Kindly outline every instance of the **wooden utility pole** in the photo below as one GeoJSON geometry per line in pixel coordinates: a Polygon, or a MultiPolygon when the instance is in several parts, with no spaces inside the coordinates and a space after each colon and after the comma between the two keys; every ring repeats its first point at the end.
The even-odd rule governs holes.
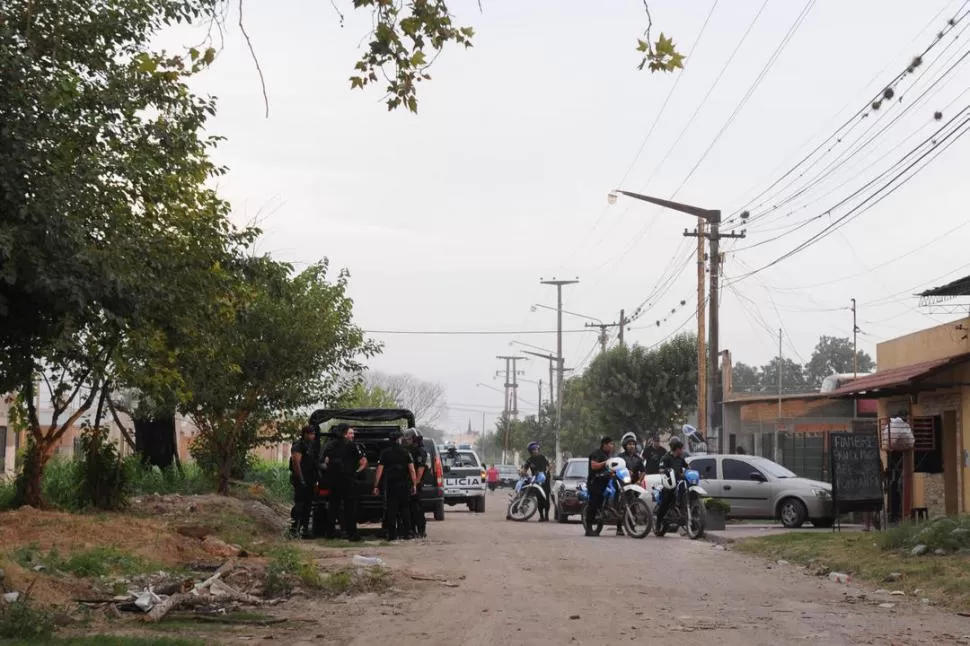
{"type": "MultiPolygon", "coordinates": [[[[698,216],[697,259],[697,335],[698,387],[697,393],[699,426],[708,423],[707,388],[707,368],[706,331],[706,290],[705,286],[706,272],[706,264],[705,247],[703,235],[705,230],[705,220],[698,216]]],[[[705,438],[710,432],[710,428],[704,428],[705,438]]]]}
{"type": "Polygon", "coordinates": [[[608,340],[607,329],[612,326],[609,324],[598,323],[600,324],[586,323],[583,325],[588,328],[593,327],[599,328],[600,332],[598,338],[601,353],[606,353],[608,340]]]}
{"type": "Polygon", "coordinates": [[[858,363],[857,340],[857,336],[859,329],[857,325],[857,315],[856,298],[851,298],[851,308],[853,320],[853,374],[855,379],[858,375],[858,363]]]}
{"type": "MultiPolygon", "coordinates": [[[[517,395],[514,393],[518,386],[515,375],[520,374],[516,367],[516,362],[527,358],[518,356],[498,356],[495,358],[506,361],[504,388],[505,386],[505,400],[504,409],[505,435],[503,439],[503,446],[502,463],[506,462],[510,449],[511,423],[513,416],[517,416],[517,395]]],[[[496,372],[497,376],[501,375],[501,372],[496,372]]]]}
{"type": "Polygon", "coordinates": [[[625,310],[621,309],[619,321],[608,323],[586,323],[584,327],[591,328],[599,328],[600,332],[598,339],[601,346],[601,353],[606,351],[608,341],[607,330],[611,328],[618,328],[618,339],[620,346],[624,346],[624,333],[626,325],[630,322],[625,318],[625,310]]]}

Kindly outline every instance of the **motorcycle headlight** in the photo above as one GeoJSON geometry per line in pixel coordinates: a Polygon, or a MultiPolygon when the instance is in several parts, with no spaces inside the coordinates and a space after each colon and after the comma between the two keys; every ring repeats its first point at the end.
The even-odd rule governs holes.
{"type": "Polygon", "coordinates": [[[819,498],[826,499],[831,498],[831,493],[825,489],[813,488],[811,490],[813,495],[819,498]]]}
{"type": "Polygon", "coordinates": [[[629,474],[625,474],[622,479],[623,484],[630,484],[631,482],[631,478],[629,474]]]}

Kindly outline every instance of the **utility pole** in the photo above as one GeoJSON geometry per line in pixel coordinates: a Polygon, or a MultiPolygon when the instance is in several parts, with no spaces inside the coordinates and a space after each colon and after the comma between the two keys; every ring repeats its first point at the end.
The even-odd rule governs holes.
{"type": "MultiPolygon", "coordinates": [[[[617,189],[608,194],[609,203],[615,203],[618,193],[633,198],[703,219],[709,225],[706,232],[685,230],[684,235],[688,237],[702,237],[708,239],[710,246],[709,260],[710,264],[709,324],[707,399],[708,403],[708,432],[717,432],[719,453],[724,453],[724,435],[722,431],[722,406],[721,377],[719,369],[720,350],[719,345],[719,281],[721,258],[719,245],[722,238],[745,238],[745,231],[721,233],[719,229],[721,222],[721,210],[705,209],[672,201],[617,189]]],[[[749,215],[747,211],[740,214],[741,221],[746,222],[749,215]]]]}
{"type": "MultiPolygon", "coordinates": [[[[704,240],[705,222],[703,218],[698,217],[697,230],[699,234],[697,238],[697,346],[698,374],[698,419],[700,423],[708,424],[707,377],[706,333],[705,324],[706,296],[705,282],[706,276],[706,260],[704,240]]],[[[705,433],[710,434],[709,427],[705,433]]]]}
{"type": "MultiPolygon", "coordinates": [[[[518,386],[515,375],[520,374],[516,367],[516,361],[525,359],[525,357],[515,356],[498,356],[495,358],[506,361],[504,388],[505,386],[505,403],[504,407],[505,435],[503,442],[503,446],[502,463],[506,462],[510,448],[511,423],[513,416],[517,416],[517,395],[514,393],[518,386]]],[[[498,371],[495,376],[500,376],[502,372],[498,371]]]]}
{"type": "Polygon", "coordinates": [[[856,298],[851,298],[851,308],[853,320],[853,374],[855,379],[858,375],[858,365],[857,342],[857,336],[859,329],[857,325],[857,315],[856,298]]]}
{"type": "Polygon", "coordinates": [[[537,410],[537,419],[541,424],[542,410],[542,382],[541,377],[538,381],[538,386],[537,410]]]}
{"type": "Polygon", "coordinates": [[[562,404],[563,398],[563,379],[562,328],[562,289],[564,285],[571,285],[579,282],[578,278],[573,280],[563,280],[557,279],[545,280],[540,277],[540,283],[546,285],[555,285],[557,292],[557,361],[558,373],[557,377],[556,420],[556,434],[554,468],[553,473],[557,473],[560,467],[561,457],[562,404]]]}
{"type": "Polygon", "coordinates": [[[486,456],[487,450],[487,442],[486,419],[486,415],[484,411],[482,414],[482,449],[483,453],[482,457],[483,461],[487,462],[486,456]]]}
{"type": "Polygon", "coordinates": [[[610,323],[586,323],[584,327],[591,328],[599,328],[600,331],[599,340],[601,347],[601,353],[606,351],[608,341],[607,330],[610,328],[618,328],[618,338],[620,346],[624,346],[624,332],[626,325],[629,321],[626,320],[625,311],[621,309],[619,321],[610,323]]]}
{"type": "Polygon", "coordinates": [[[780,454],[779,445],[779,425],[781,424],[782,414],[783,371],[783,360],[782,356],[783,348],[783,331],[780,327],[779,332],[779,344],[778,349],[779,351],[777,364],[778,378],[778,405],[777,416],[774,432],[773,445],[774,443],[774,454],[773,459],[777,461],[780,454]]]}

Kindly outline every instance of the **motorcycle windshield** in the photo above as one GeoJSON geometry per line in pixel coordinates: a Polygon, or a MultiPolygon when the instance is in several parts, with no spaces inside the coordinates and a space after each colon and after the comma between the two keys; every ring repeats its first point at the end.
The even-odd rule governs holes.
{"type": "Polygon", "coordinates": [[[685,480],[691,485],[696,485],[700,479],[698,471],[691,469],[685,470],[685,480]]]}
{"type": "Polygon", "coordinates": [[[629,484],[631,480],[630,471],[624,467],[617,470],[616,473],[617,478],[624,484],[629,484]]]}
{"type": "Polygon", "coordinates": [[[535,476],[535,483],[541,485],[545,482],[545,474],[541,472],[535,476]]]}

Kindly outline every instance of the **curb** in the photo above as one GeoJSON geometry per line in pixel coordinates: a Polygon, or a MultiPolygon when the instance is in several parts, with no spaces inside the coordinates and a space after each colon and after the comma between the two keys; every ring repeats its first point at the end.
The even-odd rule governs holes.
{"type": "Polygon", "coordinates": [[[735,542],[738,539],[726,537],[720,533],[716,533],[706,532],[703,538],[704,541],[717,545],[728,546],[735,542]]]}

